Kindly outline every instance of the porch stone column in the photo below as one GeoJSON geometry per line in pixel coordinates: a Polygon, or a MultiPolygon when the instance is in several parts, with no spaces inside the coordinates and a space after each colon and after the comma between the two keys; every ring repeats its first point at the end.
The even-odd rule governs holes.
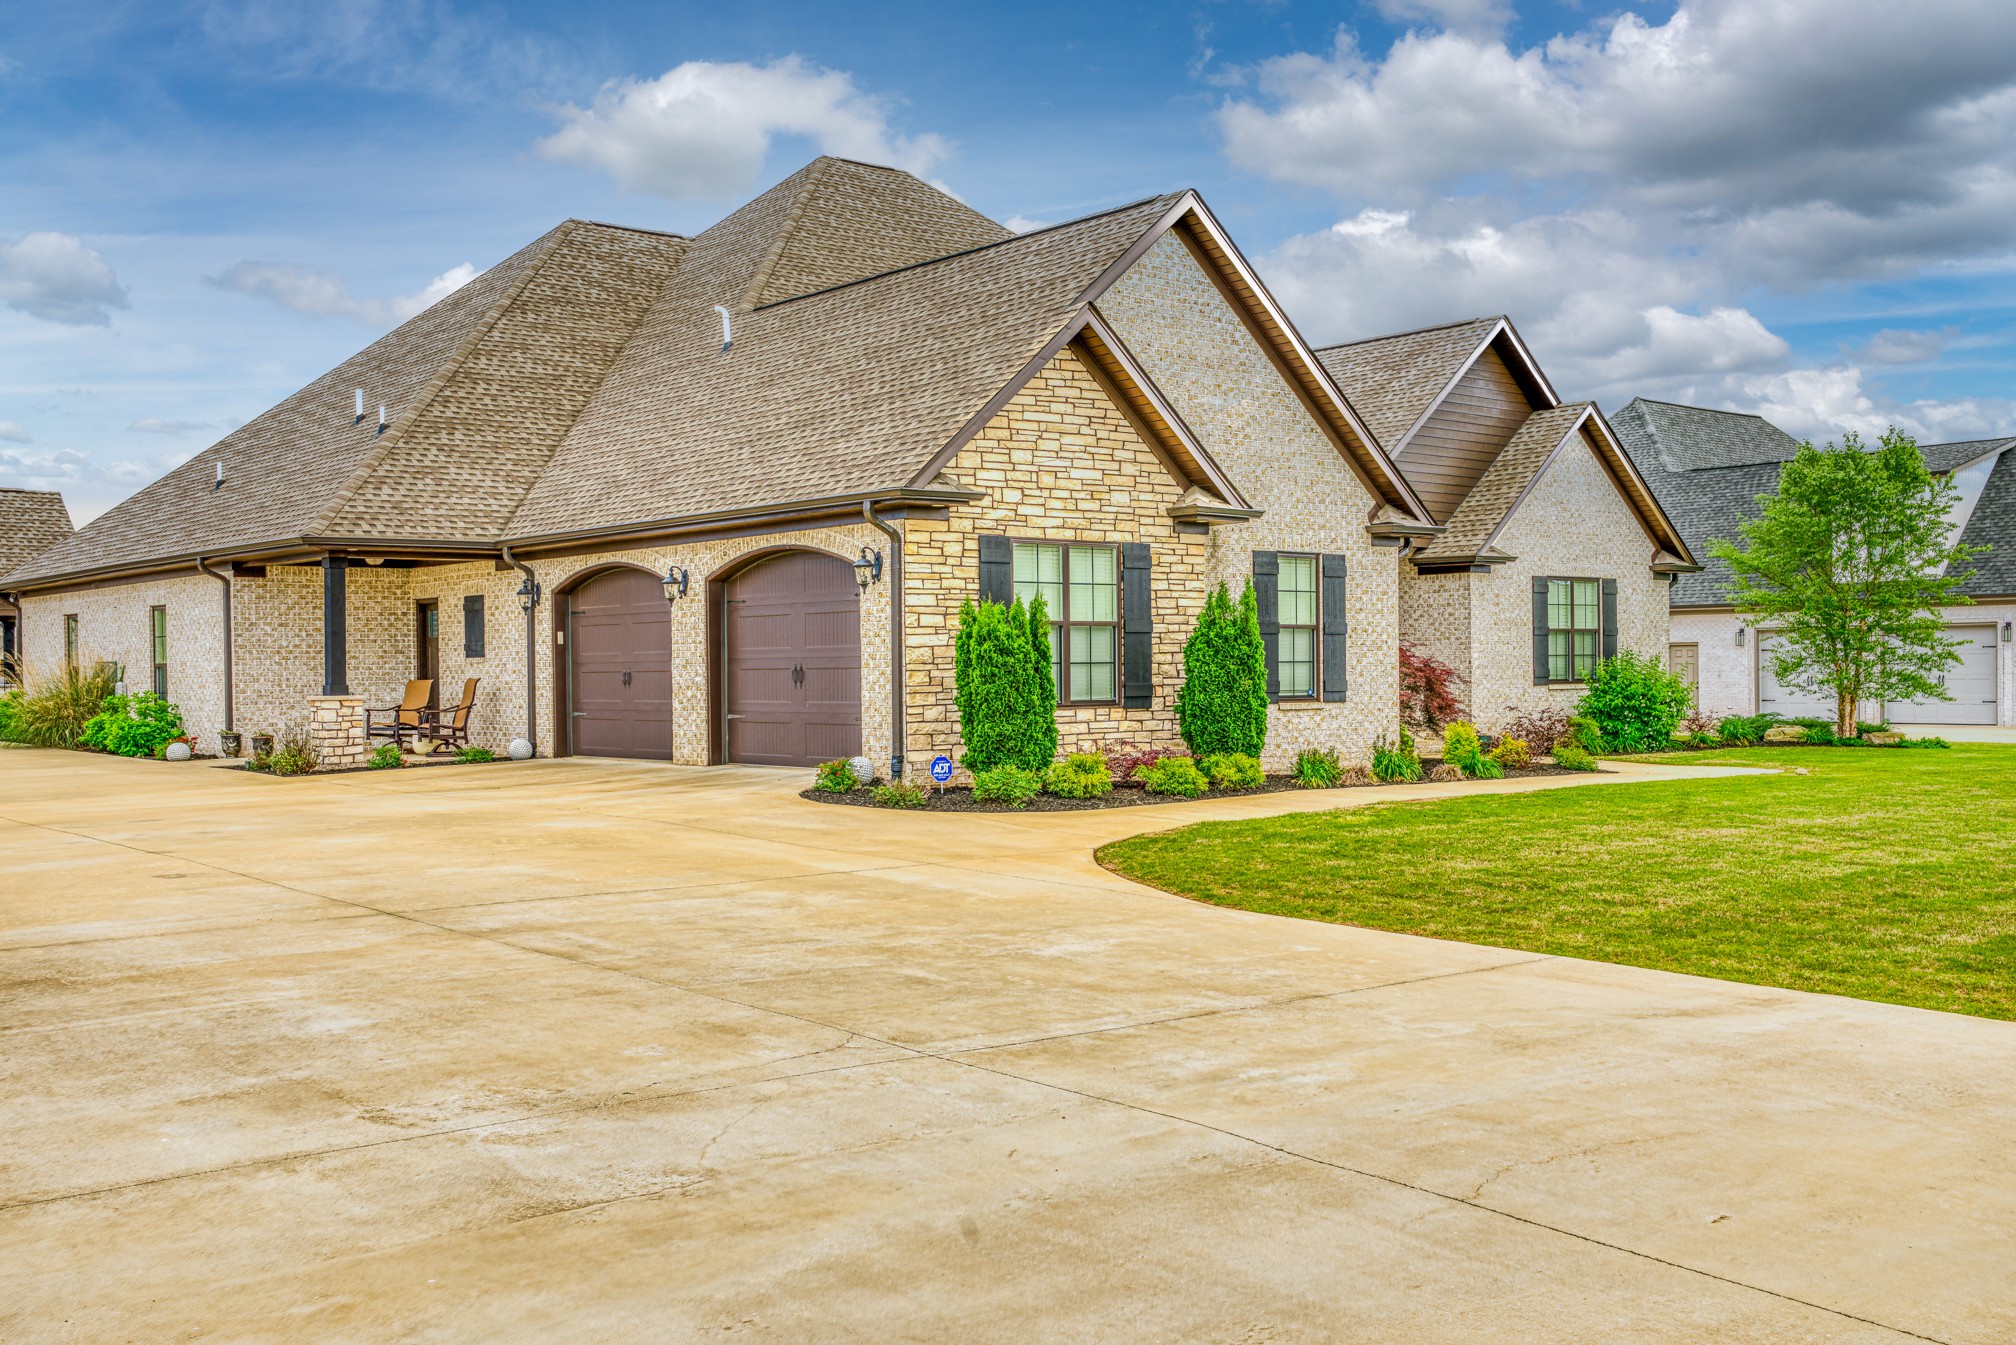
{"type": "Polygon", "coordinates": [[[310,713],[308,735],[310,745],[316,756],[318,771],[335,771],[359,768],[365,765],[369,752],[366,734],[362,696],[319,696],[309,698],[310,713]]]}

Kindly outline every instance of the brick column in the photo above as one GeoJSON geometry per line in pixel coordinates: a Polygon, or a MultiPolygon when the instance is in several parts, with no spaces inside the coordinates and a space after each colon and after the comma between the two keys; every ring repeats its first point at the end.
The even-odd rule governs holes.
{"type": "Polygon", "coordinates": [[[318,696],[309,698],[310,718],[308,735],[310,745],[316,756],[318,771],[332,771],[359,768],[366,764],[368,750],[362,696],[318,696]]]}

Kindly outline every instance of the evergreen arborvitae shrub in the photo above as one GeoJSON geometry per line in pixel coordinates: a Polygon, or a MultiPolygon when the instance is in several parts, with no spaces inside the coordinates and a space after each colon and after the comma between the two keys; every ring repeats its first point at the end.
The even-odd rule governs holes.
{"type": "Polygon", "coordinates": [[[1259,630],[1256,598],[1249,580],[1236,606],[1223,582],[1209,595],[1184,650],[1184,681],[1175,701],[1179,730],[1194,756],[1236,753],[1258,758],[1265,746],[1267,705],[1265,654],[1259,630]]]}
{"type": "Polygon", "coordinates": [[[1056,756],[1058,744],[1056,717],[1058,690],[1051,660],[1050,619],[1045,601],[1040,594],[1032,598],[1027,611],[1027,630],[1030,662],[1027,674],[1029,687],[1026,711],[1026,732],[1029,740],[1021,764],[1030,769],[1041,769],[1056,756]]]}
{"type": "Polygon", "coordinates": [[[1018,599],[1011,607],[988,601],[962,603],[955,645],[955,697],[965,749],[960,763],[975,774],[1004,764],[1041,771],[1055,754],[1054,688],[1050,671],[1047,638],[1047,615],[1043,619],[1040,677],[1027,613],[1018,599]]]}

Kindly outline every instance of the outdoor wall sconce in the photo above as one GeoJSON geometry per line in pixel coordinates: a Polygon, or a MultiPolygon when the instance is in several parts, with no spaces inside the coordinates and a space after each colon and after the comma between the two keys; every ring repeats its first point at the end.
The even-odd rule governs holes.
{"type": "Polygon", "coordinates": [[[878,581],[882,573],[883,559],[882,552],[864,546],[861,550],[859,558],[852,564],[859,587],[864,590],[872,583],[878,581]]]}
{"type": "Polygon", "coordinates": [[[1739,625],[1736,634],[1735,642],[1738,648],[1745,647],[1747,636],[1747,627],[1739,625]]]}
{"type": "Polygon", "coordinates": [[[2016,639],[2016,623],[2006,621],[2001,624],[2000,638],[2003,643],[2011,643],[2012,639],[2016,639]]]}
{"type": "Polygon", "coordinates": [[[520,600],[521,611],[529,614],[533,611],[539,600],[539,586],[528,575],[516,592],[520,600]]]}
{"type": "Polygon", "coordinates": [[[673,603],[686,595],[689,584],[688,572],[682,567],[671,565],[668,569],[661,583],[667,603],[673,603]]]}

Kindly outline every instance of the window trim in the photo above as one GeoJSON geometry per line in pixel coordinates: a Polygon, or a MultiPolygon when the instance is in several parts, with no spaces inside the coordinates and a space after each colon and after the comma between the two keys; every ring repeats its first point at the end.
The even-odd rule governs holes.
{"type": "MultiPolygon", "coordinates": [[[[1290,694],[1283,688],[1274,699],[1284,702],[1319,702],[1322,697],[1322,640],[1325,627],[1323,601],[1322,557],[1321,552],[1276,551],[1276,588],[1275,593],[1277,634],[1291,630],[1302,630],[1310,632],[1310,691],[1290,694]],[[1290,623],[1281,619],[1281,596],[1285,590],[1281,581],[1281,560],[1306,560],[1310,562],[1312,587],[1309,591],[1313,607],[1313,620],[1308,623],[1290,623]]],[[[1277,683],[1281,675],[1278,670],[1287,663],[1285,655],[1277,652],[1277,683]]]]}
{"type": "Polygon", "coordinates": [[[78,665],[81,651],[81,624],[78,613],[65,613],[63,617],[64,645],[64,658],[67,666],[74,668],[78,665]]]}
{"type": "Polygon", "coordinates": [[[155,694],[164,700],[168,698],[168,634],[167,609],[165,605],[154,605],[149,608],[149,621],[148,634],[152,675],[152,688],[155,694]]]}
{"type": "Polygon", "coordinates": [[[1124,586],[1119,542],[1087,542],[1034,535],[1007,534],[1010,547],[1010,592],[1014,590],[1014,547],[1022,545],[1056,546],[1062,550],[1062,588],[1064,609],[1062,613],[1052,612],[1050,624],[1057,640],[1057,702],[1059,706],[1121,706],[1125,682],[1124,637],[1124,586]],[[1074,620],[1069,617],[1070,593],[1070,551],[1074,548],[1107,550],[1113,557],[1115,615],[1112,621],[1074,620]],[[1113,696],[1096,699],[1075,699],[1070,694],[1070,665],[1069,630],[1071,626],[1106,627],[1113,631],[1113,696]]]}
{"type": "MultiPolygon", "coordinates": [[[[1547,685],[1568,687],[1586,685],[1587,675],[1574,676],[1575,657],[1573,643],[1574,635],[1586,633],[1593,635],[1595,648],[1590,661],[1591,669],[1603,659],[1604,624],[1602,579],[1587,575],[1536,575],[1550,586],[1549,596],[1550,608],[1547,631],[1550,641],[1547,685]],[[1578,626],[1558,627],[1553,626],[1551,612],[1551,585],[1555,582],[1592,584],[1596,591],[1595,625],[1592,629],[1578,626]],[[1551,638],[1556,632],[1569,636],[1568,669],[1571,676],[1559,678],[1552,677],[1551,638]]],[[[1572,587],[1569,606],[1572,623],[1574,602],[1572,587]]]]}

